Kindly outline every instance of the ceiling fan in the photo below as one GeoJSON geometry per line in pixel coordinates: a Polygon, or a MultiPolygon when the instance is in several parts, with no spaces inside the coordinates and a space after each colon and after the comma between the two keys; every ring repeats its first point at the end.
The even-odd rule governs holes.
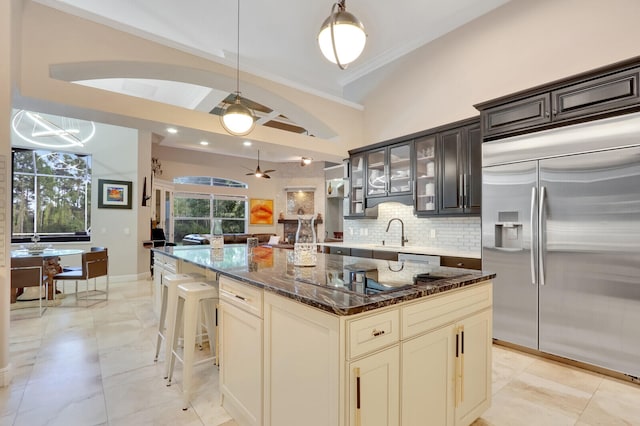
{"type": "Polygon", "coordinates": [[[261,171],[260,167],[259,158],[259,149],[258,152],[258,161],[257,166],[255,170],[255,172],[248,173],[245,175],[253,175],[258,178],[263,178],[270,179],[270,176],[267,174],[269,173],[277,171],[272,169],[269,170],[261,171]]]}

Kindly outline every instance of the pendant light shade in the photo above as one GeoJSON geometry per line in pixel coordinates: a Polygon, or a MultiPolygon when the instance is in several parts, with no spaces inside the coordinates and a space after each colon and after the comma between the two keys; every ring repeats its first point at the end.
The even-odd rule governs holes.
{"type": "Polygon", "coordinates": [[[318,37],[318,44],[323,54],[330,62],[335,63],[342,69],[346,69],[347,65],[357,59],[362,52],[365,46],[367,36],[362,22],[352,14],[346,11],[345,0],[341,0],[339,3],[335,3],[332,7],[331,14],[324,22],[321,27],[318,37]]]}
{"type": "Polygon", "coordinates": [[[220,117],[221,123],[227,132],[233,135],[240,136],[246,135],[254,129],[255,125],[255,117],[252,111],[247,107],[241,103],[241,99],[239,87],[239,69],[240,47],[240,0],[237,0],[237,46],[236,87],[236,97],[234,103],[226,105],[220,117]]]}
{"type": "Polygon", "coordinates": [[[237,94],[235,102],[227,105],[221,117],[221,122],[226,131],[232,135],[241,136],[246,135],[254,129],[255,125],[254,115],[250,109],[241,103],[240,96],[238,92],[237,94]]]}

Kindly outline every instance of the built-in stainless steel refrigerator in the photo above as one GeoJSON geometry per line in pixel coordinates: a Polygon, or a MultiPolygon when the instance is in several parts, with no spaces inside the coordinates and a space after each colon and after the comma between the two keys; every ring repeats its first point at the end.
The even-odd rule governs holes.
{"type": "Polygon", "coordinates": [[[640,373],[640,113],[622,116],[483,143],[482,257],[483,269],[497,273],[494,283],[494,338],[638,377],[640,373]]]}

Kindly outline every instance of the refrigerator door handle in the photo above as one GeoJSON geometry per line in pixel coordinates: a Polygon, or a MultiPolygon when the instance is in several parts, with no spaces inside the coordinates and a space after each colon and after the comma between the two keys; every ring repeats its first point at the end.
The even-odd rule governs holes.
{"type": "Polygon", "coordinates": [[[535,226],[535,221],[534,221],[536,209],[536,200],[537,196],[536,192],[536,186],[532,187],[531,196],[530,223],[531,232],[530,255],[531,281],[533,285],[537,285],[536,268],[536,251],[537,247],[536,240],[536,236],[534,232],[535,226]]]}
{"type": "Polygon", "coordinates": [[[540,259],[539,264],[539,278],[540,286],[545,286],[545,266],[544,264],[545,258],[544,254],[545,250],[545,224],[544,216],[546,193],[546,188],[543,186],[541,186],[540,191],[539,209],[538,218],[538,235],[539,255],[540,259]]]}

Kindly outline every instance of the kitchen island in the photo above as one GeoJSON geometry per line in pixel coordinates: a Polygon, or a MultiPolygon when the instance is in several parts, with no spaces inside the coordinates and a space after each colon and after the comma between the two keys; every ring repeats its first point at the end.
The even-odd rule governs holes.
{"type": "Polygon", "coordinates": [[[215,272],[220,287],[221,322],[220,339],[222,404],[239,424],[276,425],[408,425],[417,424],[468,425],[489,408],[491,396],[491,285],[492,273],[412,263],[318,254],[316,267],[294,267],[292,251],[259,247],[248,257],[246,246],[227,246],[220,252],[209,248],[175,247],[157,248],[155,252],[176,260],[178,273],[203,268],[205,273],[215,272]]]}

